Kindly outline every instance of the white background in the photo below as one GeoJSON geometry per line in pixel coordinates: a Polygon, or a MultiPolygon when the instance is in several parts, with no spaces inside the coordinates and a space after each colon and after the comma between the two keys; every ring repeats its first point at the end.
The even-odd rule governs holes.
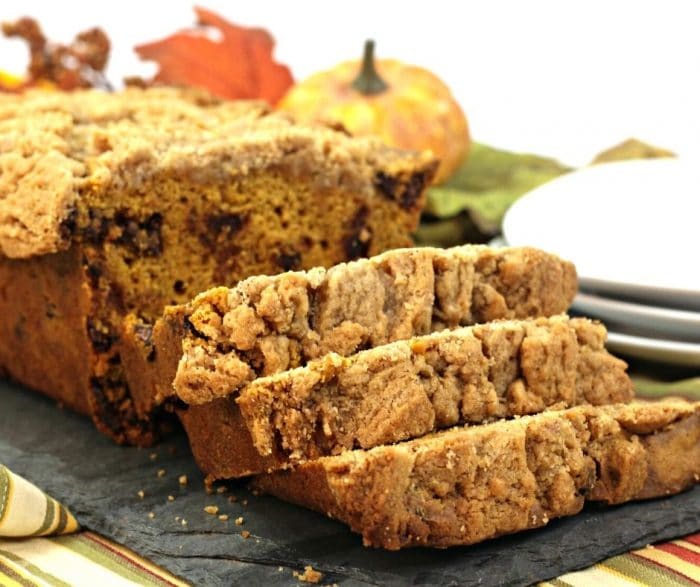
{"type": "MultiPolygon", "coordinates": [[[[202,5],[239,24],[265,27],[277,38],[276,57],[291,67],[297,79],[359,55],[365,37],[376,39],[378,56],[394,57],[430,68],[448,83],[468,115],[475,140],[502,147],[551,155],[576,166],[588,162],[597,152],[631,136],[674,149],[683,156],[700,157],[700,6],[693,1],[521,2],[375,1],[332,2],[293,0],[283,2],[202,0],[202,5]]],[[[0,19],[9,20],[26,14],[37,17],[50,39],[67,42],[80,30],[99,24],[107,31],[114,45],[108,75],[116,83],[125,75],[151,75],[155,67],[140,62],[131,49],[135,44],[155,40],[195,22],[190,1],[153,2],[128,0],[101,2],[79,0],[0,2],[0,19]]],[[[18,42],[0,39],[0,68],[21,72],[26,60],[25,47],[18,42]]]]}

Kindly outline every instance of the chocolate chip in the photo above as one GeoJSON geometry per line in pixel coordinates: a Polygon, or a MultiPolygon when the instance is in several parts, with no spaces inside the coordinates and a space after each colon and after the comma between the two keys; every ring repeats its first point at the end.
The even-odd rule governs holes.
{"type": "Polygon", "coordinates": [[[61,222],[59,228],[59,233],[62,240],[67,240],[71,238],[76,231],[77,223],[77,209],[73,207],[68,212],[65,218],[61,222]]]}
{"type": "Polygon", "coordinates": [[[117,410],[112,405],[107,396],[107,392],[108,382],[102,378],[92,377],[90,380],[90,388],[94,399],[97,405],[97,413],[101,422],[105,424],[111,431],[118,432],[122,427],[122,423],[117,410]]]}
{"type": "MultiPolygon", "coordinates": [[[[192,225],[191,232],[199,231],[198,236],[200,243],[215,253],[219,265],[225,265],[231,255],[235,255],[240,248],[228,242],[230,238],[242,230],[248,221],[248,215],[232,213],[214,214],[206,216],[204,224],[206,230],[202,233],[196,218],[188,217],[188,225],[192,225]],[[226,250],[226,247],[233,247],[234,250],[226,250]]],[[[223,276],[226,280],[228,271],[226,267],[220,266],[217,271],[218,278],[223,276]]]]}
{"type": "Polygon", "coordinates": [[[413,174],[407,182],[402,182],[397,178],[380,171],[375,175],[374,184],[379,191],[387,198],[398,202],[400,207],[404,209],[409,210],[413,208],[420,197],[427,183],[427,177],[425,172],[418,172],[413,174]]]}
{"type": "Polygon", "coordinates": [[[344,238],[343,241],[343,247],[348,260],[352,260],[367,257],[369,249],[369,242],[362,242],[357,235],[352,235],[344,238]]]}
{"type": "Polygon", "coordinates": [[[201,339],[205,340],[209,340],[209,337],[208,337],[197,329],[192,323],[188,315],[183,318],[183,322],[185,330],[194,336],[201,339]]]}
{"type": "Polygon", "coordinates": [[[109,375],[102,377],[91,377],[90,382],[90,388],[95,405],[93,415],[94,420],[99,426],[107,429],[118,443],[123,443],[127,442],[148,445],[154,440],[154,432],[151,422],[140,420],[137,415],[128,388],[121,377],[117,375],[118,371],[114,371],[109,375]]]}
{"type": "Polygon", "coordinates": [[[245,222],[245,218],[243,215],[234,213],[226,213],[228,214],[209,215],[206,219],[206,225],[210,232],[217,233],[215,234],[225,233],[229,235],[234,235],[242,229],[245,222]]]}
{"type": "Polygon", "coordinates": [[[95,245],[102,245],[108,233],[109,221],[100,210],[92,209],[88,210],[88,224],[82,228],[81,233],[84,240],[89,243],[95,245]]]}
{"type": "Polygon", "coordinates": [[[83,260],[84,267],[92,288],[95,289],[99,286],[99,279],[102,274],[102,270],[96,265],[88,263],[86,259],[83,260]]]}
{"type": "Polygon", "coordinates": [[[277,265],[285,271],[289,271],[294,270],[300,268],[301,264],[301,254],[297,252],[290,253],[281,253],[275,257],[275,261],[277,265]]]}
{"type": "Polygon", "coordinates": [[[175,293],[180,294],[184,294],[186,291],[186,287],[184,282],[185,281],[177,279],[173,284],[173,289],[175,293]]]}
{"type": "Polygon", "coordinates": [[[366,225],[369,215],[369,209],[365,206],[360,207],[350,223],[350,228],[351,232],[342,239],[343,249],[346,255],[349,260],[360,258],[368,256],[371,242],[371,234],[366,225]]]}
{"type": "Polygon", "coordinates": [[[51,302],[48,302],[46,308],[45,316],[49,319],[55,318],[57,314],[57,308],[55,304],[51,302]]]}
{"type": "Polygon", "coordinates": [[[118,338],[104,329],[98,327],[92,319],[88,319],[87,324],[87,330],[88,336],[92,344],[94,350],[98,353],[107,353],[118,338]]]}
{"type": "Polygon", "coordinates": [[[115,216],[114,222],[121,230],[121,234],[115,241],[115,243],[125,247],[134,254],[141,256],[153,257],[158,256],[162,253],[163,246],[162,235],[163,218],[162,214],[156,212],[141,220],[135,219],[123,211],[119,211],[115,216]]]}
{"type": "Polygon", "coordinates": [[[405,186],[400,198],[399,203],[402,208],[409,210],[414,207],[421,195],[426,184],[426,177],[425,173],[414,173],[411,177],[407,185],[405,186]]]}
{"type": "Polygon", "coordinates": [[[398,180],[394,177],[387,174],[382,171],[378,171],[375,176],[374,180],[374,184],[381,193],[390,200],[395,200],[397,199],[396,195],[398,187],[398,180]]]}
{"type": "Polygon", "coordinates": [[[352,229],[359,230],[366,226],[367,221],[369,217],[369,208],[366,206],[361,206],[357,211],[353,217],[350,223],[352,229]]]}

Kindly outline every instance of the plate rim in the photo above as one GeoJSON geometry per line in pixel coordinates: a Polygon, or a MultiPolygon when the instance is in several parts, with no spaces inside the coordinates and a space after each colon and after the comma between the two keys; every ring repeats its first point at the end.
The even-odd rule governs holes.
{"type": "Polygon", "coordinates": [[[632,313],[661,320],[676,321],[685,323],[697,321],[700,326],[700,311],[673,308],[639,303],[634,301],[612,298],[585,291],[578,291],[572,303],[572,307],[576,308],[577,300],[582,300],[585,304],[598,307],[603,306],[616,306],[610,310],[616,309],[622,312],[632,313]]]}
{"type": "Polygon", "coordinates": [[[667,364],[696,367],[700,362],[700,343],[693,343],[663,339],[653,339],[635,335],[631,335],[608,330],[607,335],[606,347],[610,347],[618,353],[625,354],[641,359],[654,361],[667,364]],[[651,353],[662,353],[664,357],[653,357],[651,353]],[[620,347],[624,345],[624,350],[620,351],[620,347]]]}
{"type": "Polygon", "coordinates": [[[700,290],[696,291],[680,288],[646,285],[621,281],[617,281],[585,276],[578,274],[579,285],[583,287],[593,295],[597,292],[619,294],[623,290],[633,296],[633,300],[625,300],[629,303],[633,303],[640,298],[658,303],[661,298],[671,295],[674,299],[669,306],[656,306],[667,310],[686,311],[693,312],[700,311],[700,290]]]}

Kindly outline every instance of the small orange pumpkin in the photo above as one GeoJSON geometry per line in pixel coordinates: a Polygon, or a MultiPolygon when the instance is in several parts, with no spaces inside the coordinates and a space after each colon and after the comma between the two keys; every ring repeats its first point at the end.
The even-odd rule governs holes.
{"type": "Polygon", "coordinates": [[[355,136],[375,135],[391,146],[414,150],[430,150],[441,162],[434,183],[439,183],[448,178],[466,157],[470,147],[470,137],[466,117],[447,86],[430,71],[395,60],[374,60],[374,42],[367,40],[362,65],[357,61],[345,62],[328,71],[318,73],[292,87],[279,103],[278,108],[291,114],[301,122],[322,121],[341,124],[355,136]]]}

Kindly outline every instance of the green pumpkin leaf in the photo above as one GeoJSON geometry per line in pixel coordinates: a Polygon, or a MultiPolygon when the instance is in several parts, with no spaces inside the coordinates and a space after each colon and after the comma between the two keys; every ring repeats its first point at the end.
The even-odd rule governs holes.
{"type": "MultiPolygon", "coordinates": [[[[432,187],[428,190],[425,214],[434,220],[453,218],[465,212],[478,231],[488,237],[498,233],[503,216],[510,205],[520,196],[541,184],[570,170],[571,169],[552,159],[529,154],[519,154],[497,149],[478,143],[474,143],[469,157],[447,182],[439,186],[432,187]]],[[[454,225],[451,231],[447,231],[451,236],[455,234],[454,225]]]]}

